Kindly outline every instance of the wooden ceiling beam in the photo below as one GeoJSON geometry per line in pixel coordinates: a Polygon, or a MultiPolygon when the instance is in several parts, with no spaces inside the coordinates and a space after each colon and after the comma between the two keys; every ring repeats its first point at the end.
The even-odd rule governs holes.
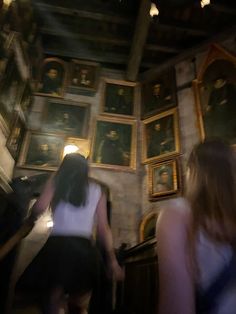
{"type": "Polygon", "coordinates": [[[158,44],[159,45],[155,44],[146,44],[145,46],[145,50],[147,50],[159,52],[171,53],[173,54],[182,52],[182,49],[178,48],[178,47],[162,45],[158,44]]]}
{"type": "Polygon", "coordinates": [[[229,7],[224,5],[216,4],[212,3],[214,4],[209,5],[209,8],[213,9],[213,10],[221,13],[225,13],[226,14],[235,16],[236,14],[236,7],[232,8],[229,7]]]}
{"type": "Polygon", "coordinates": [[[180,62],[189,58],[193,58],[194,57],[198,54],[209,48],[210,43],[214,43],[221,42],[232,36],[235,36],[236,28],[236,24],[228,29],[226,29],[220,33],[217,34],[197,45],[187,50],[175,57],[171,58],[165,62],[164,62],[156,67],[146,71],[139,76],[140,81],[146,81],[154,79],[158,74],[167,69],[174,66],[180,62]]]}
{"type": "Polygon", "coordinates": [[[210,34],[206,31],[201,29],[197,29],[187,25],[181,24],[177,24],[165,22],[158,22],[156,26],[157,30],[161,30],[160,31],[164,30],[171,31],[184,32],[190,35],[195,36],[207,37],[210,34]]]}
{"type": "MultiPolygon", "coordinates": [[[[53,56],[57,56],[74,59],[87,60],[97,62],[103,64],[109,64],[120,65],[124,66],[124,69],[127,65],[127,57],[126,55],[111,53],[102,52],[101,54],[98,54],[96,50],[90,50],[90,51],[82,49],[71,50],[66,48],[62,49],[46,47],[44,49],[44,54],[50,55],[53,56]]],[[[157,67],[157,63],[146,61],[145,61],[141,63],[141,66],[147,68],[153,67],[157,67]]]]}
{"type": "Polygon", "coordinates": [[[51,13],[55,14],[56,13],[58,14],[70,16],[84,18],[105,22],[109,22],[117,24],[129,25],[132,23],[132,19],[124,17],[114,15],[110,15],[102,13],[93,12],[75,9],[68,8],[64,7],[51,5],[42,3],[35,3],[35,6],[38,12],[47,13],[51,13]]]}
{"type": "Polygon", "coordinates": [[[129,60],[127,68],[127,72],[126,76],[128,80],[132,81],[136,81],[138,75],[139,69],[141,62],[145,44],[147,39],[151,18],[149,14],[151,4],[150,0],[141,0],[139,10],[138,16],[136,21],[136,25],[131,47],[129,60]]]}
{"type": "Polygon", "coordinates": [[[116,38],[110,38],[103,36],[97,36],[96,34],[92,35],[79,33],[73,33],[64,29],[56,30],[58,29],[46,28],[41,28],[40,30],[41,34],[49,35],[59,37],[66,37],[75,40],[82,40],[96,42],[108,44],[121,46],[128,47],[130,46],[130,42],[128,40],[116,38]]]}
{"type": "MultiPolygon", "coordinates": [[[[96,42],[126,47],[130,47],[130,41],[127,39],[113,38],[109,38],[104,36],[100,36],[85,34],[73,33],[64,29],[57,29],[53,28],[43,27],[44,28],[40,28],[40,30],[41,34],[59,37],[66,37],[75,40],[82,40],[96,42]]],[[[159,52],[172,53],[180,53],[182,50],[176,47],[172,46],[168,46],[159,44],[160,45],[152,44],[146,44],[144,48],[146,50],[159,52]]]]}
{"type": "Polygon", "coordinates": [[[122,54],[112,53],[104,51],[100,51],[100,53],[96,50],[91,49],[87,49],[83,47],[77,46],[72,48],[65,45],[65,47],[61,48],[55,47],[51,47],[47,45],[43,49],[45,54],[59,56],[69,58],[73,58],[77,59],[95,61],[101,63],[105,63],[118,64],[125,65],[127,62],[127,56],[122,54]]]}

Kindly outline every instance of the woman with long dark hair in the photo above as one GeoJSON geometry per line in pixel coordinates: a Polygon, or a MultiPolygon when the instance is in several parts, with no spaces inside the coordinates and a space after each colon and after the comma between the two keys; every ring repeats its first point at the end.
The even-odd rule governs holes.
{"type": "Polygon", "coordinates": [[[219,139],[209,139],[197,145],[191,153],[188,163],[186,178],[186,198],[180,198],[169,202],[168,206],[159,215],[156,228],[159,280],[159,309],[158,314],[234,314],[236,310],[236,262],[235,258],[236,240],[236,162],[235,153],[231,147],[219,139]]]}
{"type": "Polygon", "coordinates": [[[38,217],[51,205],[53,216],[53,224],[52,231],[45,245],[29,266],[18,283],[19,288],[27,288],[27,283],[34,281],[36,287],[43,290],[48,297],[45,313],[59,313],[60,307],[60,301],[65,294],[70,296],[71,313],[86,313],[86,306],[83,305],[85,312],[81,312],[83,307],[75,303],[84,299],[87,306],[93,288],[96,286],[99,273],[99,266],[97,252],[92,241],[92,235],[94,222],[96,215],[97,227],[97,233],[103,244],[106,252],[108,264],[113,273],[115,279],[119,280],[123,279],[123,272],[118,263],[113,248],[112,235],[107,219],[106,196],[101,187],[96,181],[89,178],[88,173],[89,169],[87,161],[84,157],[79,154],[73,153],[65,156],[57,172],[48,181],[41,195],[34,205],[30,216],[27,220],[35,222],[38,217]]]}

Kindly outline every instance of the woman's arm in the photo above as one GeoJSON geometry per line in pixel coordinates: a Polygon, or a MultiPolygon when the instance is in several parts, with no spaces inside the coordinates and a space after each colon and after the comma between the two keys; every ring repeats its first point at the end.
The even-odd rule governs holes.
{"type": "Polygon", "coordinates": [[[96,211],[97,215],[97,221],[98,235],[102,242],[105,248],[109,264],[113,272],[114,276],[116,280],[123,280],[124,276],[124,273],[122,269],[119,265],[116,258],[113,246],[113,242],[112,235],[110,227],[108,223],[107,214],[106,197],[104,193],[102,193],[102,195],[98,203],[96,211]]]}
{"type": "Polygon", "coordinates": [[[158,265],[159,281],[159,291],[158,314],[195,314],[194,283],[190,268],[188,244],[187,233],[187,229],[190,222],[190,212],[185,208],[176,208],[173,203],[170,208],[165,208],[159,215],[156,228],[158,265]]]}
{"type": "Polygon", "coordinates": [[[51,202],[53,197],[55,188],[54,187],[54,175],[52,175],[48,180],[46,183],[40,196],[37,200],[32,207],[30,215],[28,219],[34,222],[36,221],[39,216],[43,214],[46,209],[47,209],[51,202]]]}

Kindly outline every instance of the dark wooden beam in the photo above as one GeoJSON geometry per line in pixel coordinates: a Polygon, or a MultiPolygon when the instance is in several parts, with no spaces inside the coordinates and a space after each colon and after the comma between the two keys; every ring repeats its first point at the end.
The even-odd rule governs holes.
{"type": "MultiPolygon", "coordinates": [[[[72,40],[82,40],[101,43],[115,45],[119,46],[128,47],[130,46],[130,42],[128,39],[114,38],[110,38],[103,36],[97,36],[96,34],[92,35],[86,34],[74,33],[66,30],[66,28],[60,29],[61,30],[54,28],[53,28],[44,27],[40,28],[40,33],[44,35],[48,35],[58,37],[64,37],[69,38],[72,40]]],[[[144,48],[146,50],[152,51],[169,53],[171,54],[180,53],[182,50],[178,48],[173,46],[169,46],[158,44],[159,45],[153,44],[146,44],[144,48]]]]}
{"type": "Polygon", "coordinates": [[[35,7],[37,8],[37,11],[44,13],[51,13],[55,14],[55,13],[63,15],[90,19],[105,22],[111,22],[117,24],[129,25],[132,21],[132,19],[120,16],[115,15],[111,15],[100,13],[81,10],[68,8],[41,3],[35,3],[35,7]]]}
{"type": "Polygon", "coordinates": [[[151,18],[149,14],[150,8],[151,3],[150,0],[141,0],[139,11],[136,23],[135,32],[133,38],[130,54],[127,70],[127,76],[126,74],[127,79],[131,81],[136,81],[139,69],[139,68],[142,58],[144,48],[147,38],[151,18]]]}
{"type": "MultiPolygon", "coordinates": [[[[74,59],[87,60],[97,62],[103,64],[110,64],[119,65],[125,68],[127,65],[127,56],[123,54],[113,53],[108,53],[104,51],[98,53],[97,50],[89,50],[80,48],[75,50],[69,49],[67,47],[63,49],[61,48],[52,48],[48,46],[44,48],[44,54],[45,54],[53,56],[57,56],[74,59]]],[[[141,66],[145,68],[156,67],[157,63],[149,61],[145,61],[141,63],[141,66]]]]}
{"type": "Polygon", "coordinates": [[[114,38],[110,38],[103,36],[97,36],[97,34],[92,35],[79,33],[74,33],[66,30],[66,28],[60,29],[60,30],[55,28],[55,29],[44,27],[40,29],[40,33],[42,34],[59,37],[64,37],[68,38],[72,40],[82,40],[96,42],[108,44],[121,46],[128,47],[130,46],[130,42],[128,40],[124,39],[114,38]]]}
{"type": "Polygon", "coordinates": [[[170,58],[168,61],[161,64],[156,67],[146,71],[139,76],[140,81],[148,81],[154,79],[158,74],[167,69],[174,66],[180,62],[186,60],[184,59],[192,58],[205,50],[207,50],[210,44],[213,43],[221,42],[233,36],[235,36],[236,30],[236,25],[235,25],[230,28],[226,30],[225,30],[209,39],[204,41],[198,45],[189,49],[184,52],[173,58],[170,58]]]}
{"type": "Polygon", "coordinates": [[[227,14],[233,16],[231,15],[235,16],[236,14],[236,7],[232,8],[229,7],[224,5],[216,4],[212,3],[214,4],[212,4],[208,7],[218,12],[227,14]]]}
{"type": "Polygon", "coordinates": [[[187,25],[184,25],[184,23],[178,24],[177,23],[173,24],[161,22],[160,23],[158,22],[156,26],[156,28],[160,31],[166,31],[164,30],[171,31],[175,31],[184,32],[190,35],[195,36],[206,37],[210,34],[206,31],[201,29],[197,29],[187,25]]]}
{"type": "Polygon", "coordinates": [[[121,64],[125,65],[127,62],[127,56],[125,55],[115,53],[111,53],[103,51],[99,52],[91,49],[86,49],[78,46],[78,49],[74,49],[66,47],[62,48],[51,48],[50,46],[46,46],[44,49],[44,53],[46,54],[53,55],[70,58],[74,58],[84,60],[96,61],[97,62],[102,63],[121,64]]]}
{"type": "Polygon", "coordinates": [[[159,43],[158,45],[154,44],[146,44],[145,46],[145,50],[147,50],[159,52],[171,53],[173,54],[182,52],[182,49],[172,46],[160,45],[159,43]]]}

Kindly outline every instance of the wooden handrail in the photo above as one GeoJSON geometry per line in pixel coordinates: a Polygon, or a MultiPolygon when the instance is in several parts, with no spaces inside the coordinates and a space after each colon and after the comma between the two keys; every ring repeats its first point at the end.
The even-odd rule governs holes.
{"type": "Polygon", "coordinates": [[[15,232],[15,234],[2,245],[0,247],[0,262],[18,243],[26,236],[27,236],[32,229],[34,225],[34,224],[32,221],[28,220],[15,232]]]}

